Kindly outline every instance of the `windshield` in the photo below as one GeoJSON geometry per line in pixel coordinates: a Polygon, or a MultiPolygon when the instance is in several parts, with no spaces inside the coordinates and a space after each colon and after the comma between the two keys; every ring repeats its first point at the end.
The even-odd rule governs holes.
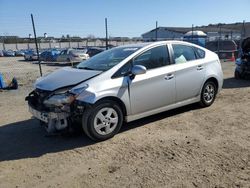
{"type": "Polygon", "coordinates": [[[98,54],[89,59],[82,62],[76,67],[80,69],[95,70],[106,71],[113,67],[119,63],[130,55],[142,47],[116,47],[118,48],[113,48],[111,49],[98,54]]]}

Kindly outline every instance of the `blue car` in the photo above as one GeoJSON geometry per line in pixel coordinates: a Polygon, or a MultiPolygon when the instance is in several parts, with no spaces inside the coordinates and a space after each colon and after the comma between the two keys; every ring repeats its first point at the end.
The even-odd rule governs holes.
{"type": "Polygon", "coordinates": [[[9,57],[14,57],[15,56],[15,52],[11,50],[3,50],[3,52],[4,56],[9,57]]]}
{"type": "Polygon", "coordinates": [[[56,61],[57,57],[60,53],[60,51],[56,49],[52,49],[54,50],[47,50],[41,53],[40,56],[40,60],[43,61],[56,61]]]}

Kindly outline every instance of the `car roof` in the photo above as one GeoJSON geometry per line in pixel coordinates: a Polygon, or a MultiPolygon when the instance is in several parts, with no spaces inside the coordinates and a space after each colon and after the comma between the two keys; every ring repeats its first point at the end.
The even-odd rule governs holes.
{"type": "Polygon", "coordinates": [[[118,47],[127,48],[141,48],[149,46],[161,45],[168,44],[183,44],[197,46],[197,45],[183,41],[173,40],[169,40],[167,41],[148,42],[140,43],[133,44],[129,44],[120,46],[118,47]]]}

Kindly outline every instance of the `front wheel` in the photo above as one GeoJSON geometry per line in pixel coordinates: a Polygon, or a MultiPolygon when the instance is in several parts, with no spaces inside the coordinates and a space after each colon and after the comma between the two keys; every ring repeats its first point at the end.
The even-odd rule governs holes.
{"type": "Polygon", "coordinates": [[[91,138],[91,139],[100,141],[108,139],[112,137],[117,133],[118,133],[122,125],[123,121],[123,114],[121,109],[119,105],[115,102],[113,101],[108,100],[100,102],[99,103],[95,105],[90,109],[86,110],[89,111],[83,115],[83,129],[86,135],[91,138]]]}
{"type": "Polygon", "coordinates": [[[209,81],[205,83],[202,89],[201,96],[200,105],[203,107],[207,107],[213,104],[214,101],[217,93],[217,88],[214,82],[210,81],[209,81]]]}

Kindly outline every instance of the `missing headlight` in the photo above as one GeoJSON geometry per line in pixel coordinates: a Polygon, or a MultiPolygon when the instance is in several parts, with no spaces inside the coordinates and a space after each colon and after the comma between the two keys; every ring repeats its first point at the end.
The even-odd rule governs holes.
{"type": "Polygon", "coordinates": [[[44,105],[48,107],[55,106],[59,107],[64,105],[67,104],[71,104],[75,99],[74,95],[67,93],[63,93],[65,94],[56,94],[52,96],[46,100],[44,101],[44,105]]]}

